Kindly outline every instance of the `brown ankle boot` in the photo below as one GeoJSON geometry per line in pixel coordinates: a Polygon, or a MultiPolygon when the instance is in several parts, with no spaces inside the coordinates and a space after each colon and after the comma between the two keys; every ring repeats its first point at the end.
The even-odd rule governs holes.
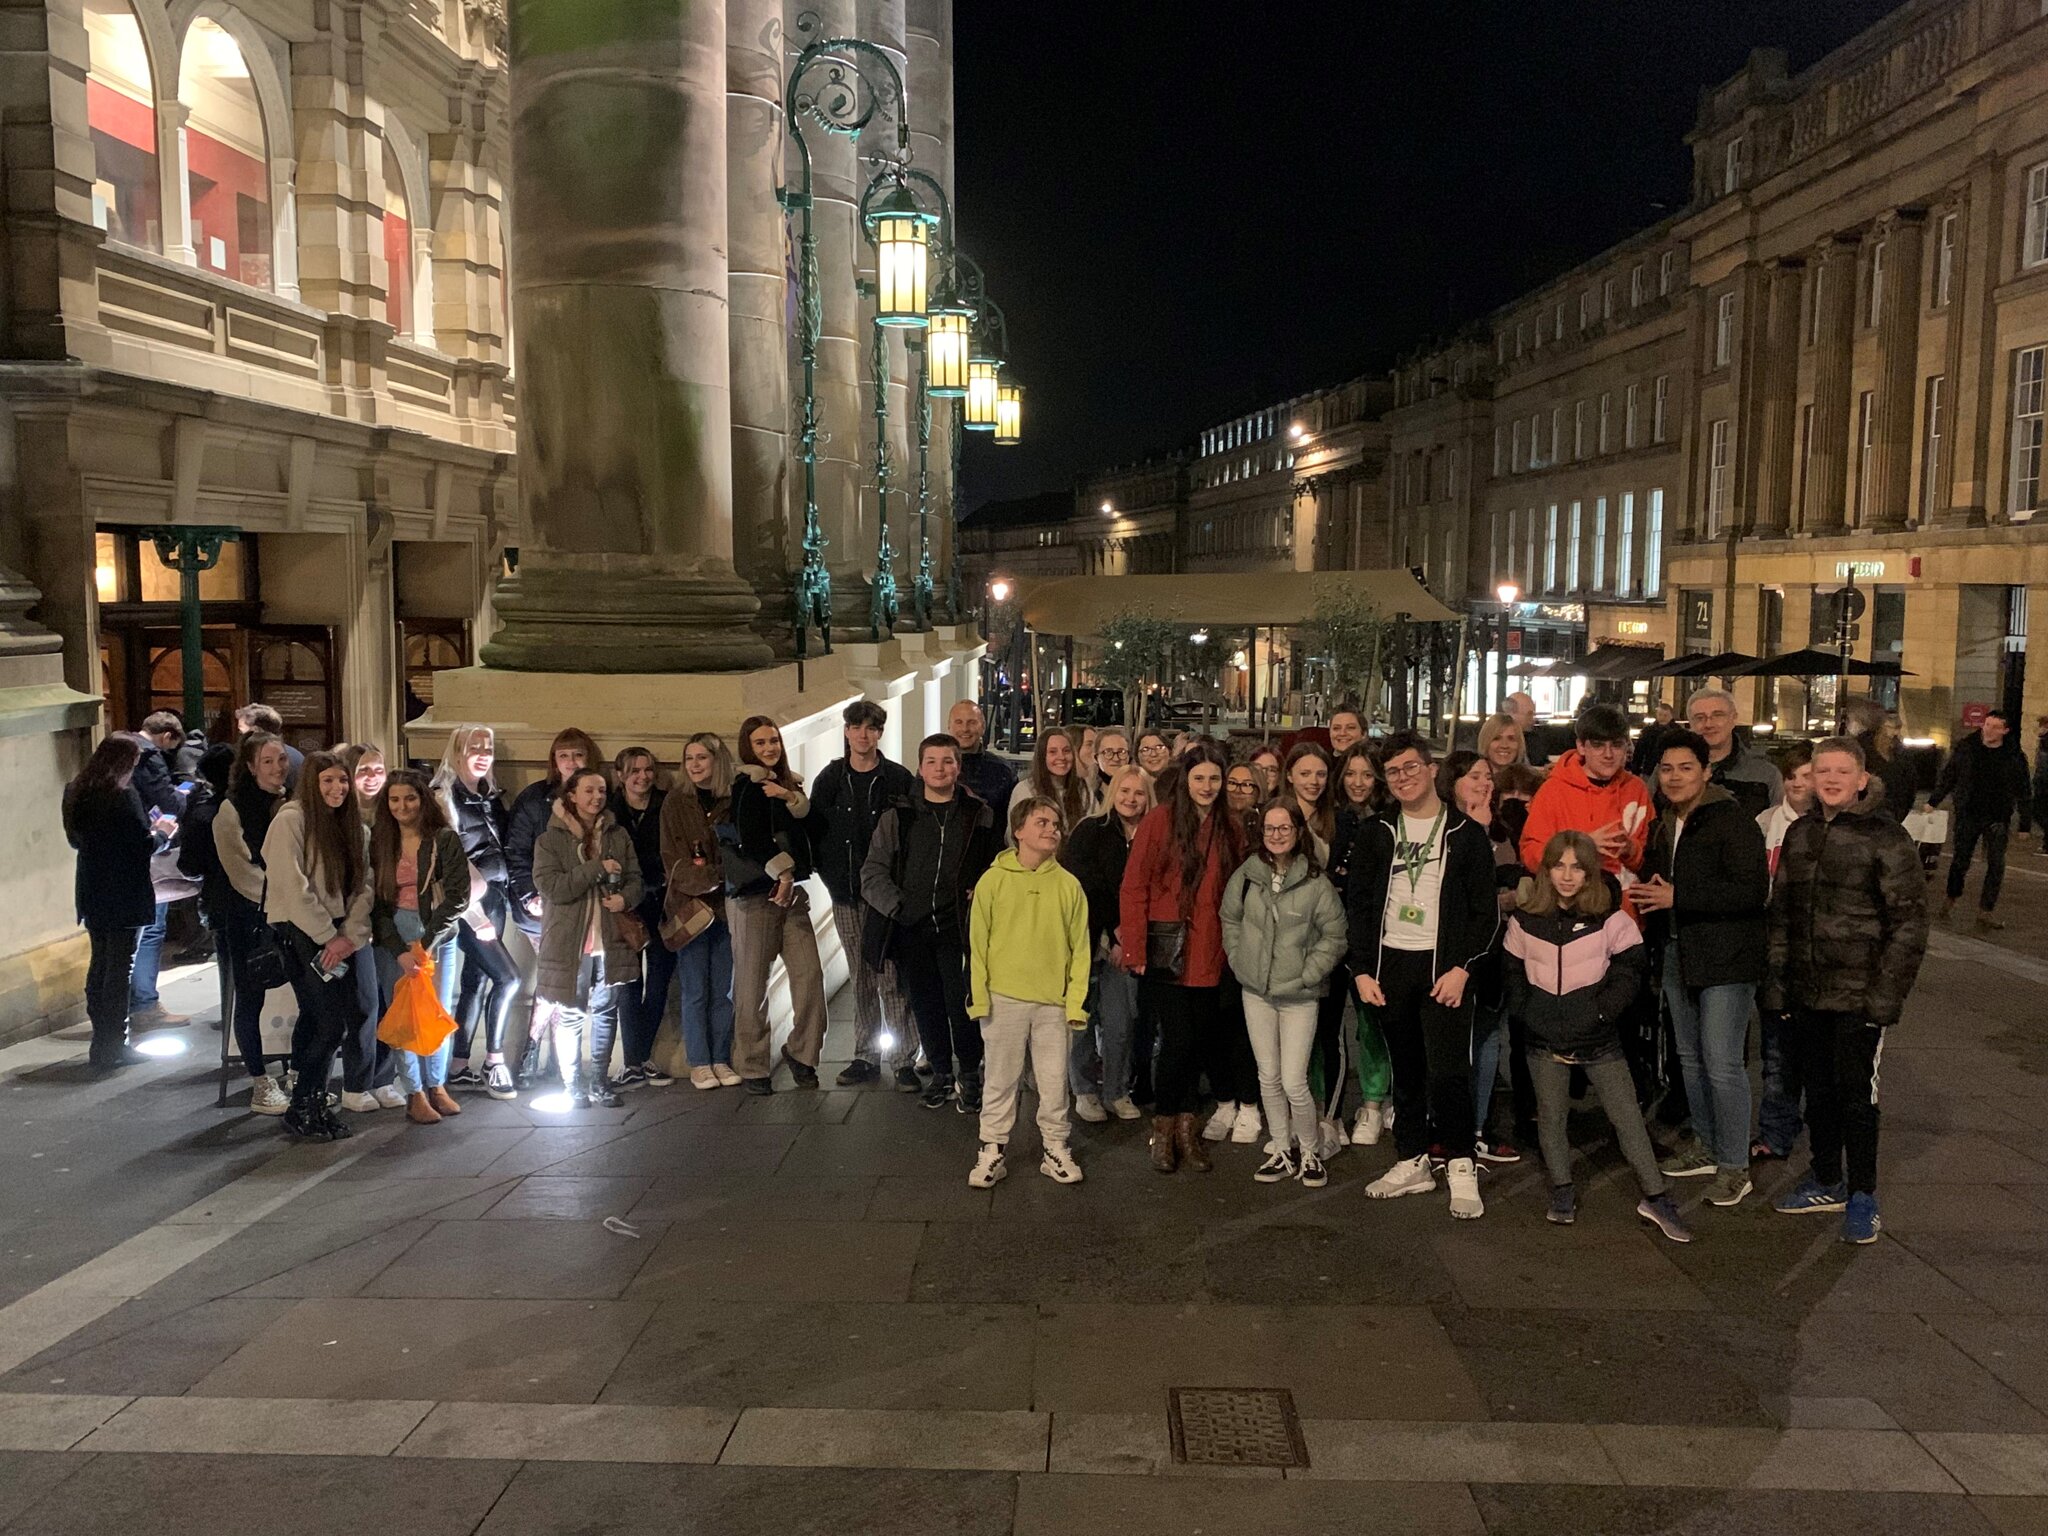
{"type": "Polygon", "coordinates": [[[408,1095],[407,1104],[407,1116],[411,1122],[423,1125],[439,1123],[443,1117],[434,1109],[426,1092],[418,1092],[408,1095]]]}
{"type": "Polygon", "coordinates": [[[1189,1171],[1203,1173],[1213,1171],[1213,1165],[1200,1136],[1198,1115],[1185,1113],[1175,1117],[1174,1133],[1176,1145],[1182,1165],[1189,1171]]]}
{"type": "Polygon", "coordinates": [[[1149,1142],[1151,1167],[1157,1172],[1168,1174],[1175,1172],[1178,1166],[1179,1154],[1176,1144],[1175,1118],[1167,1115],[1155,1115],[1152,1119],[1152,1128],[1149,1142]]]}
{"type": "Polygon", "coordinates": [[[432,1107],[442,1116],[458,1115],[462,1112],[459,1104],[449,1092],[442,1085],[435,1085],[427,1090],[427,1097],[432,1107]]]}

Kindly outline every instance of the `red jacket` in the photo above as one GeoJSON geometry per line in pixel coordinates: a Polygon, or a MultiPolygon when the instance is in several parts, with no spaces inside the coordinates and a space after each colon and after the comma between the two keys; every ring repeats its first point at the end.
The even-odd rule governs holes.
{"type": "Polygon", "coordinates": [[[1245,856],[1235,820],[1219,798],[1200,835],[1207,844],[1206,860],[1192,903],[1183,912],[1180,861],[1171,843],[1171,806],[1158,806],[1143,819],[1130,849],[1120,890],[1120,919],[1118,937],[1127,967],[1143,966],[1149,922],[1187,921],[1189,925],[1185,963],[1179,984],[1198,987],[1218,986],[1226,969],[1220,913],[1224,884],[1245,856]]]}
{"type": "Polygon", "coordinates": [[[1616,821],[1628,821],[1630,806],[1638,806],[1623,855],[1619,859],[1603,858],[1603,868],[1618,877],[1624,870],[1639,870],[1655,811],[1648,791],[1641,780],[1624,769],[1603,785],[1590,780],[1576,747],[1558,759],[1531,802],[1520,844],[1523,865],[1539,872],[1542,850],[1551,837],[1560,830],[1578,830],[1589,834],[1616,821]]]}

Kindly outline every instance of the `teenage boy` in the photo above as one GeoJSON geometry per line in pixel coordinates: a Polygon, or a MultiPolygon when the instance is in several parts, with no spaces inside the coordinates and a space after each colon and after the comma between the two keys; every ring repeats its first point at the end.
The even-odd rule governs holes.
{"type": "Polygon", "coordinates": [[[856,1032],[852,1059],[836,1080],[842,1088],[876,1080],[892,1043],[897,1088],[918,1092],[924,1086],[914,1066],[918,1039],[905,1014],[893,963],[878,951],[873,961],[863,943],[865,910],[861,895],[861,874],[878,820],[886,808],[909,798],[917,788],[912,773],[880,752],[880,740],[887,723],[887,712],[869,700],[856,700],[843,710],[844,755],[822,770],[810,794],[816,867],[832,897],[834,922],[855,988],[856,1032]]]}
{"type": "Polygon", "coordinates": [[[1768,919],[1768,964],[1762,1000],[1764,1008],[1789,1010],[1787,1094],[1805,1092],[1811,1164],[1808,1176],[1774,1204],[1787,1214],[1841,1212],[1844,1241],[1874,1243],[1881,1229],[1876,1184],[1879,1123],[1879,1070],[1885,1029],[1896,1023],[1922,963],[1927,937],[1926,883],[1913,840],[1884,810],[1881,794],[1871,792],[1861,747],[1848,738],[1830,738],[1815,747],[1812,768],[1816,806],[1789,828],[1782,846],[1768,919]]]}
{"type": "Polygon", "coordinates": [[[1397,806],[1391,817],[1364,821],[1351,854],[1348,898],[1352,970],[1360,1000],[1376,1010],[1392,1061],[1395,1135],[1400,1161],[1366,1190],[1378,1200],[1426,1192],[1436,1187],[1429,1149],[1436,1143],[1453,1153],[1445,1166],[1451,1215],[1469,1220],[1483,1214],[1472,1150],[1476,1139],[1471,1074],[1471,969],[1489,954],[1498,926],[1495,868],[1488,831],[1437,798],[1429,745],[1412,731],[1388,737],[1383,756],[1384,781],[1397,806]]]}
{"type": "Polygon", "coordinates": [[[1640,867],[1655,809],[1646,786],[1626,766],[1631,751],[1628,717],[1611,705],[1595,705],[1581,712],[1575,726],[1576,747],[1560,757],[1530,803],[1519,846],[1524,867],[1539,869],[1542,850],[1553,835],[1562,830],[1583,831],[1593,838],[1606,873],[1625,883],[1640,867]]]}
{"type": "Polygon", "coordinates": [[[879,917],[895,923],[894,944],[898,981],[914,1015],[931,1076],[921,1099],[926,1108],[941,1108],[951,1099],[960,1113],[979,1113],[982,1099],[982,1036],[967,1016],[968,896],[1002,845],[993,810],[960,782],[960,748],[952,735],[933,735],[920,743],[917,791],[885,811],[878,822],[861,873],[861,895],[879,917]]]}
{"type": "Polygon", "coordinates": [[[974,888],[970,924],[970,1016],[980,1021],[985,1049],[985,1085],[980,1117],[980,1149],[967,1181],[974,1188],[989,1188],[1006,1176],[1005,1147],[1014,1125],[1027,1052],[1036,1086],[1043,1174],[1061,1184],[1079,1183],[1083,1176],[1068,1147],[1067,1060],[1073,1031],[1086,1028],[1091,955],[1087,898],[1078,880],[1055,861],[1062,840],[1060,807],[1046,798],[1031,796],[1010,807],[1009,831],[1016,847],[1002,851],[974,888]]]}

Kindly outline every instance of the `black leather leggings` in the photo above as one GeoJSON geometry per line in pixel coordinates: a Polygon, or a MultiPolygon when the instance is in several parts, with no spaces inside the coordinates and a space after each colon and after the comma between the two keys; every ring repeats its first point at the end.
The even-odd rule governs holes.
{"type": "MultiPolygon", "coordinates": [[[[443,978],[442,1001],[458,1024],[453,1056],[459,1060],[470,1059],[479,1012],[483,1015],[486,1054],[502,1054],[510,1020],[520,1000],[522,985],[517,967],[501,938],[481,939],[466,922],[458,921],[455,932],[462,962],[459,968],[459,988],[451,998],[447,975],[443,978]]],[[[500,887],[493,883],[482,900],[485,915],[501,935],[509,918],[508,903],[500,887]]]]}

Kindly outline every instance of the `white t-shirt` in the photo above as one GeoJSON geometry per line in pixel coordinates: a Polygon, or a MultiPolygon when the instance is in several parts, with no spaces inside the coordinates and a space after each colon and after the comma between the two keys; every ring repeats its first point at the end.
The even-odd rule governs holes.
{"type": "Polygon", "coordinates": [[[1433,952],[1437,942],[1445,830],[1447,812],[1420,819],[1401,814],[1397,819],[1397,842],[1392,860],[1382,927],[1383,946],[1409,952],[1433,952]],[[1403,843],[1425,846],[1411,893],[1408,864],[1403,857],[1403,843]],[[1413,909],[1419,909],[1420,921],[1412,921],[1413,909]]]}

